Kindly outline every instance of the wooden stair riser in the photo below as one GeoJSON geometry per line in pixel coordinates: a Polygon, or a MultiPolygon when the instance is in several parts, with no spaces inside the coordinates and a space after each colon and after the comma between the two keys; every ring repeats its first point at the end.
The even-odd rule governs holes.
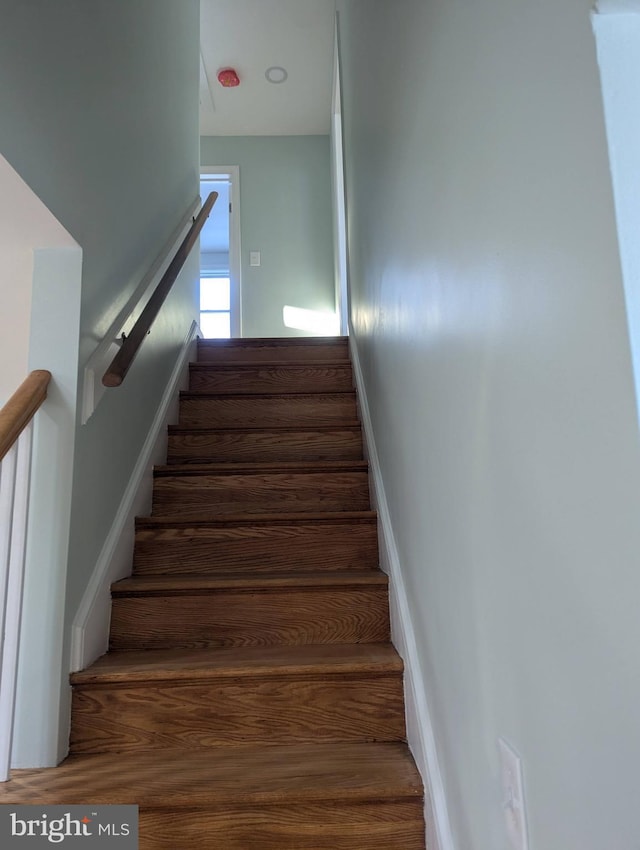
{"type": "Polygon", "coordinates": [[[327,425],[354,421],[357,417],[355,392],[337,393],[284,395],[242,395],[234,396],[181,394],[178,426],[212,428],[327,425]]]}
{"type": "Polygon", "coordinates": [[[154,483],[153,500],[153,515],[189,516],[252,513],[304,512],[367,510],[370,504],[367,472],[314,472],[254,473],[206,475],[202,474],[157,477],[154,483]]]}
{"type": "Polygon", "coordinates": [[[334,848],[341,850],[424,850],[423,796],[420,778],[404,744],[392,743],[350,744],[317,744],[306,745],[177,750],[167,748],[137,752],[132,758],[112,753],[70,757],[57,769],[13,771],[12,780],[3,787],[2,803],[11,804],[57,805],[135,803],[140,807],[140,850],[209,850],[318,850],[334,848]]]}
{"type": "Polygon", "coordinates": [[[363,676],[347,675],[291,677],[281,676],[247,677],[235,680],[149,683],[74,688],[71,753],[123,752],[168,747],[242,746],[249,743],[282,744],[310,742],[402,741],[405,733],[401,674],[391,676],[363,676]]]}
{"type": "Polygon", "coordinates": [[[350,364],[289,365],[218,365],[192,364],[190,368],[190,377],[189,388],[191,392],[220,393],[245,393],[334,392],[349,391],[353,389],[353,378],[350,364]]]}
{"type": "Polygon", "coordinates": [[[389,801],[422,802],[421,780],[404,744],[392,742],[366,744],[341,743],[189,750],[167,748],[139,752],[134,759],[125,759],[113,753],[69,757],[58,768],[13,771],[11,782],[5,783],[0,790],[3,803],[14,805],[23,803],[60,805],[138,803],[143,810],[221,810],[237,806],[249,809],[278,806],[288,803],[298,806],[309,804],[356,805],[389,801]]]}
{"type": "Polygon", "coordinates": [[[359,426],[342,427],[335,426],[331,428],[283,431],[276,429],[261,429],[199,430],[173,429],[169,431],[168,463],[251,462],[346,460],[357,460],[363,457],[362,434],[359,426]]]}
{"type": "Polygon", "coordinates": [[[378,564],[377,530],[375,521],[354,523],[337,523],[245,524],[231,525],[227,527],[195,527],[142,528],[137,531],[134,552],[134,573],[139,575],[148,574],[169,574],[218,573],[244,571],[263,573],[297,570],[336,570],[376,568],[378,564]]]}
{"type": "Polygon", "coordinates": [[[256,592],[227,591],[189,596],[170,595],[121,597],[113,598],[111,625],[111,650],[123,650],[243,646],[293,645],[327,643],[376,643],[389,641],[388,595],[385,587],[330,587],[256,592]]]}
{"type": "Polygon", "coordinates": [[[261,850],[425,850],[423,805],[421,800],[374,800],[362,803],[352,803],[337,800],[327,803],[241,807],[232,805],[206,809],[186,807],[179,810],[140,810],[140,850],[173,850],[191,847],[204,850],[247,850],[252,847],[261,850]]]}
{"type": "Polygon", "coordinates": [[[314,339],[299,340],[291,339],[235,339],[222,341],[209,341],[199,340],[197,358],[199,363],[258,363],[262,362],[292,364],[320,362],[349,362],[348,343],[346,339],[334,339],[330,340],[314,339]]]}

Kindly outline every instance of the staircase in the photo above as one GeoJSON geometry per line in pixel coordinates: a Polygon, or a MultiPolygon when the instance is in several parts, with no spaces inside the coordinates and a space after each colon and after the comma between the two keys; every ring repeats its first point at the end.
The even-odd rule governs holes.
{"type": "Polygon", "coordinates": [[[168,464],[155,470],[152,517],[138,519],[132,576],[114,584],[110,652],[86,670],[73,675],[71,755],[60,767],[46,771],[17,771],[0,802],[94,803],[139,803],[141,850],[326,850],[423,850],[422,785],[406,746],[401,660],[389,642],[388,579],[378,568],[375,514],[370,509],[368,483],[346,339],[313,339],[200,341],[197,364],[191,364],[190,389],[181,396],[179,425],[169,429],[168,464]]]}

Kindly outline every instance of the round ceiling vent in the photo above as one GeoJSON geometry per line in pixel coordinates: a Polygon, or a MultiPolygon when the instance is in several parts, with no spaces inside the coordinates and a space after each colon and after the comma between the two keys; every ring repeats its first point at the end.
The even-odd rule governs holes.
{"type": "Polygon", "coordinates": [[[265,72],[265,76],[268,82],[275,84],[280,84],[285,82],[288,77],[288,73],[285,68],[278,66],[271,66],[265,72]]]}

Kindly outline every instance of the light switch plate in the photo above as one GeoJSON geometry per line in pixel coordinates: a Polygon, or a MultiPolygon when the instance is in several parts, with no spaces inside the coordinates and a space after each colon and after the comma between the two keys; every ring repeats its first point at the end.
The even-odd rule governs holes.
{"type": "Polygon", "coordinates": [[[250,254],[250,266],[255,267],[259,267],[261,264],[261,255],[259,251],[251,251],[250,254]]]}
{"type": "Polygon", "coordinates": [[[502,738],[498,738],[498,744],[500,757],[503,797],[503,808],[510,850],[528,850],[528,842],[522,764],[519,754],[502,738]]]}

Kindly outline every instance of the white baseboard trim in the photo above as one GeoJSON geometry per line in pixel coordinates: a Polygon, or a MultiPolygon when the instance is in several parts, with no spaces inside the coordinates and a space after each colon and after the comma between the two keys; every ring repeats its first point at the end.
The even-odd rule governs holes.
{"type": "Polygon", "coordinates": [[[179,390],[187,387],[189,360],[196,360],[194,347],[199,330],[198,325],[194,320],[186,337],[140,454],[111,527],[97,561],[89,584],[82,599],[72,626],[70,668],[71,672],[83,669],[107,651],[110,622],[111,604],[110,587],[113,582],[130,574],[135,533],[135,516],[149,513],[152,500],[153,466],[166,458],[168,424],[177,421],[179,390]]]}
{"type": "Polygon", "coordinates": [[[427,694],[419,662],[419,655],[408,600],[388,506],[357,346],[356,336],[351,329],[349,338],[355,381],[358,393],[358,403],[364,435],[365,450],[370,469],[372,504],[378,514],[378,527],[381,568],[389,575],[390,603],[392,640],[403,660],[405,668],[404,679],[407,738],[413,756],[425,786],[425,815],[428,850],[456,850],[451,829],[433,729],[427,699],[427,694]]]}

